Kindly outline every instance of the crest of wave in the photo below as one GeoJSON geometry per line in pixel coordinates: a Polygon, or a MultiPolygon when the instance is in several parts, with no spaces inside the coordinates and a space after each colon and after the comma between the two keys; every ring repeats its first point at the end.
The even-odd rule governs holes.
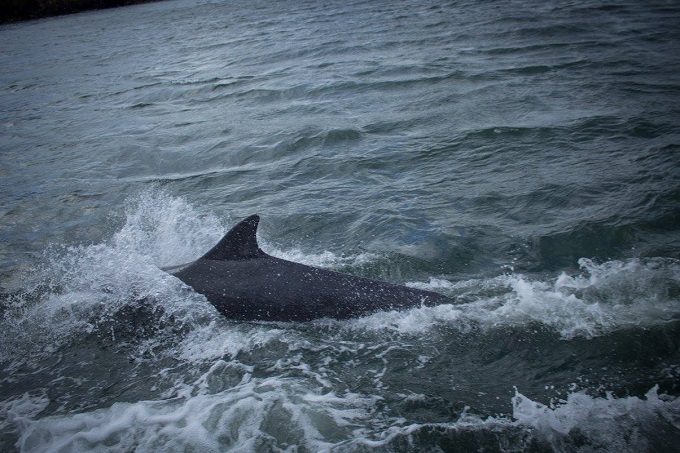
{"type": "Polygon", "coordinates": [[[81,450],[114,451],[133,449],[137,451],[182,450],[221,451],[228,450],[282,450],[304,448],[320,451],[367,451],[400,449],[418,442],[422,434],[437,433],[453,439],[466,433],[476,433],[475,438],[507,442],[511,450],[532,445],[557,451],[662,451],[676,439],[680,416],[680,398],[659,394],[656,385],[642,398],[634,396],[617,398],[608,393],[605,397],[590,396],[584,391],[570,392],[565,399],[547,405],[530,399],[517,391],[512,399],[512,416],[480,417],[464,411],[458,419],[439,423],[409,423],[403,418],[383,418],[374,411],[380,396],[328,391],[313,372],[307,377],[278,376],[263,378],[254,378],[252,366],[219,360],[196,381],[177,389],[174,397],[161,400],[117,403],[108,408],[82,413],[36,418],[36,413],[48,403],[43,396],[23,396],[0,407],[0,412],[19,427],[20,435],[17,445],[22,451],[81,450]]]}
{"type": "Polygon", "coordinates": [[[449,442],[461,439],[460,449],[469,448],[469,434],[474,433],[475,440],[493,448],[503,444],[502,451],[521,451],[528,450],[568,452],[621,451],[667,451],[670,445],[677,444],[680,421],[680,398],[658,393],[658,386],[654,386],[641,398],[634,396],[618,398],[609,393],[604,397],[589,396],[585,391],[570,392],[565,399],[546,405],[532,400],[516,390],[512,401],[512,416],[480,417],[468,412],[467,408],[456,421],[450,422],[400,425],[395,424],[380,432],[353,440],[348,445],[347,451],[389,451],[402,450],[417,443],[419,439],[440,435],[449,442]]]}
{"type": "Polygon", "coordinates": [[[521,424],[530,426],[538,430],[538,435],[550,444],[556,451],[662,451],[672,444],[668,439],[680,440],[678,429],[680,425],[680,398],[659,394],[657,386],[653,386],[642,399],[634,396],[615,398],[610,392],[603,398],[590,396],[584,391],[570,393],[565,400],[547,405],[533,401],[517,391],[512,399],[513,407],[513,417],[521,424]]]}
{"type": "Polygon", "coordinates": [[[504,275],[489,279],[455,282],[434,278],[427,282],[411,282],[409,286],[446,292],[454,298],[463,298],[467,303],[418,308],[402,312],[383,312],[347,323],[348,327],[366,329],[391,329],[406,333],[417,333],[423,329],[441,324],[463,329],[513,326],[536,322],[552,327],[566,339],[578,336],[591,337],[626,327],[655,325],[675,319],[680,315],[680,264],[677,260],[664,258],[614,260],[599,264],[587,259],[580,259],[581,273],[571,276],[563,273],[553,280],[544,281],[517,274],[504,275]]]}
{"type": "Polygon", "coordinates": [[[174,397],[155,401],[141,401],[133,403],[115,403],[111,407],[90,412],[33,419],[34,411],[27,410],[23,413],[17,409],[31,408],[42,402],[14,401],[8,413],[19,427],[20,435],[17,445],[22,451],[126,451],[132,449],[136,451],[222,451],[228,450],[243,451],[289,449],[305,446],[314,451],[325,450],[341,439],[351,437],[354,430],[369,421],[378,396],[363,395],[346,391],[338,393],[331,391],[319,382],[320,377],[313,373],[303,377],[279,376],[264,378],[253,377],[253,367],[234,362],[219,360],[196,381],[174,390],[174,397]]]}

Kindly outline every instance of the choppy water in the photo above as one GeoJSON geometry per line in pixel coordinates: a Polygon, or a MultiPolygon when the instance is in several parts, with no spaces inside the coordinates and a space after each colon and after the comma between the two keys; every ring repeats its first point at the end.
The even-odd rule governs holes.
{"type": "Polygon", "coordinates": [[[0,26],[0,268],[2,295],[0,330],[0,449],[32,451],[221,451],[226,449],[268,451],[461,451],[672,451],[680,443],[680,6],[674,2],[344,2],[259,2],[179,0],[0,26]],[[349,321],[324,320],[308,323],[234,323],[220,316],[204,299],[158,268],[195,259],[212,246],[235,221],[254,212],[263,216],[259,239],[265,252],[295,261],[438,291],[455,298],[457,304],[376,314],[349,321]]]}

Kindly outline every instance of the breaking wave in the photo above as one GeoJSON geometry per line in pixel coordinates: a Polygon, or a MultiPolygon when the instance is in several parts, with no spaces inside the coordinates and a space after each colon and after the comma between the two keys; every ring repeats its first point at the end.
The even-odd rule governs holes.
{"type": "Polygon", "coordinates": [[[465,448],[471,437],[492,449],[503,451],[540,447],[558,451],[648,451],[669,446],[654,439],[680,439],[680,398],[659,394],[656,385],[642,397],[591,396],[584,391],[572,392],[564,399],[546,404],[534,401],[517,391],[511,400],[513,414],[485,417],[477,416],[466,409],[452,421],[437,423],[410,423],[398,417],[386,417],[377,412],[381,398],[375,395],[331,391],[308,380],[282,377],[261,379],[254,377],[252,368],[235,362],[217,361],[208,372],[174,398],[132,403],[116,403],[108,408],[89,412],[41,418],[35,417],[48,403],[44,396],[25,395],[1,405],[0,414],[20,429],[17,445],[22,451],[117,451],[130,449],[145,451],[198,449],[203,451],[287,449],[301,447],[316,451],[347,451],[408,449],[408,445],[447,445],[453,448],[465,448]],[[229,389],[219,390],[225,378],[233,381],[229,389]]]}
{"type": "MultiPolygon", "coordinates": [[[[581,258],[579,271],[554,275],[505,274],[457,281],[441,275],[407,285],[442,292],[455,300],[454,304],[375,313],[355,320],[320,320],[309,323],[236,323],[221,317],[205,299],[159,268],[195,259],[219,240],[230,225],[161,190],[152,190],[130,201],[120,229],[101,244],[49,248],[40,263],[20,280],[22,290],[9,298],[0,329],[1,358],[4,368],[0,386],[18,386],[13,395],[0,403],[0,434],[24,451],[67,450],[154,450],[293,449],[296,445],[316,451],[406,450],[411,445],[448,445],[465,450],[470,436],[491,448],[512,450],[545,446],[562,451],[612,445],[624,450],[651,449],[658,429],[666,440],[680,429],[678,399],[651,390],[644,396],[598,396],[575,388],[562,399],[547,405],[518,393],[504,399],[508,412],[477,413],[468,409],[450,412],[445,402],[427,394],[399,393],[392,373],[437,372],[443,386],[451,368],[437,369],[438,349],[456,341],[447,337],[442,344],[429,343],[424,332],[441,330],[482,336],[502,329],[541,324],[563,340],[589,339],[622,329],[651,327],[679,319],[680,262],[665,257],[598,262],[581,258]],[[76,352],[92,347],[112,350],[125,381],[150,383],[140,395],[118,390],[126,399],[106,389],[123,385],[96,366],[84,372],[76,352]],[[399,415],[398,404],[422,405],[437,413],[438,422],[399,415]],[[84,400],[103,402],[68,406],[59,394],[80,392],[80,379],[90,383],[84,400]],[[32,375],[37,368],[47,381],[19,391],[22,377],[32,375]],[[42,391],[63,384],[67,390],[42,391]]],[[[261,241],[266,252],[303,263],[358,272],[365,263],[386,259],[377,253],[341,256],[325,251],[305,253],[297,249],[278,248],[265,239],[261,241]]]]}
{"type": "MultiPolygon", "coordinates": [[[[51,247],[44,254],[43,261],[20,281],[23,290],[9,298],[3,319],[1,358],[7,359],[13,351],[37,350],[50,352],[69,341],[75,334],[91,333],[125,311],[144,305],[161,318],[183,326],[194,336],[204,335],[200,329],[221,319],[202,296],[194,293],[176,278],[162,271],[160,267],[192,261],[217,242],[229,227],[210,213],[200,212],[182,199],[156,189],[144,192],[129,203],[123,225],[109,240],[99,244],[70,247],[51,247]]],[[[643,327],[675,320],[680,316],[680,262],[666,258],[646,258],[596,263],[588,259],[579,260],[580,272],[573,275],[563,273],[553,278],[510,274],[460,281],[433,276],[428,282],[407,282],[409,286],[442,292],[456,300],[455,304],[382,312],[349,321],[320,320],[315,325],[338,325],[344,329],[387,330],[408,334],[441,325],[465,331],[475,328],[491,329],[500,326],[514,326],[538,322],[550,327],[566,339],[579,336],[589,338],[622,328],[643,327]]],[[[351,270],[381,259],[379,255],[368,253],[340,257],[328,251],[304,253],[298,249],[287,250],[270,246],[266,239],[261,241],[265,251],[279,257],[318,266],[351,270]]]]}
{"type": "Polygon", "coordinates": [[[646,327],[678,319],[680,315],[680,262],[674,259],[662,258],[615,260],[598,264],[583,257],[579,262],[581,273],[574,275],[562,274],[551,280],[545,281],[518,274],[507,274],[492,278],[453,282],[442,278],[432,278],[427,282],[408,282],[408,286],[442,292],[466,303],[413,309],[401,312],[382,312],[350,322],[354,327],[373,329],[387,329],[416,333],[427,327],[443,324],[467,330],[473,327],[491,328],[504,325],[512,326],[538,322],[553,328],[565,339],[580,336],[590,338],[619,329],[634,327],[646,327]]]}

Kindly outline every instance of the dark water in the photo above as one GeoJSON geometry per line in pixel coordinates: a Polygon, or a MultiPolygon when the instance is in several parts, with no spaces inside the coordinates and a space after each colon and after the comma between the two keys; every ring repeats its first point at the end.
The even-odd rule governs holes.
{"type": "Polygon", "coordinates": [[[468,451],[673,451],[680,443],[680,6],[675,2],[268,2],[179,0],[0,26],[0,284],[2,291],[0,338],[0,450],[51,451],[468,451]],[[204,253],[239,219],[254,212],[263,216],[259,240],[267,253],[308,264],[438,291],[456,299],[456,305],[379,313],[356,320],[285,324],[231,322],[159,267],[186,262],[204,253]]]}

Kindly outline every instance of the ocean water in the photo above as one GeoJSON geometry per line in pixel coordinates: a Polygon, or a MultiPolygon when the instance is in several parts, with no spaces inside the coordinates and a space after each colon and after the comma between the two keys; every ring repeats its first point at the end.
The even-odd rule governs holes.
{"type": "Polygon", "coordinates": [[[0,451],[584,451],[677,451],[680,436],[680,4],[670,1],[359,2],[175,0],[0,26],[0,451]],[[232,322],[160,267],[187,262],[207,251],[236,221],[255,212],[263,216],[258,238],[265,252],[294,261],[439,292],[453,298],[455,304],[372,314],[353,320],[324,319],[307,323],[232,322]]]}

